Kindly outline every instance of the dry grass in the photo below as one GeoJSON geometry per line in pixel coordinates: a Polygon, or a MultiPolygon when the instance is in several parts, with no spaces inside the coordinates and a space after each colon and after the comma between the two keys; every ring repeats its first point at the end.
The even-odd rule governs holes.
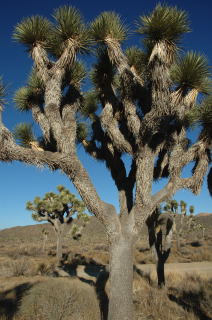
{"type": "MultiPolygon", "coordinates": [[[[100,320],[99,309],[94,287],[84,283],[75,278],[59,278],[37,277],[19,277],[4,279],[0,279],[2,287],[0,291],[0,320],[10,319],[17,320],[55,320],[59,319],[78,320],[100,320]]],[[[186,275],[186,276],[171,274],[167,277],[167,289],[158,289],[155,282],[148,273],[142,276],[138,272],[134,272],[133,290],[135,311],[135,320],[208,320],[212,319],[212,280],[201,277],[197,275],[186,275]]],[[[107,303],[104,286],[101,287],[102,293],[98,291],[98,297],[105,303],[107,303]]],[[[109,290],[108,283],[105,290],[109,290]]]]}
{"type": "MultiPolygon", "coordinates": [[[[33,319],[21,311],[21,306],[30,292],[32,300],[39,281],[39,283],[45,282],[44,290],[50,290],[48,283],[57,280],[67,282],[76,281],[72,278],[60,279],[54,279],[55,263],[55,237],[51,226],[45,225],[49,232],[49,236],[44,253],[42,249],[42,230],[44,226],[37,226],[19,227],[1,231],[0,236],[1,245],[0,256],[0,298],[0,320],[29,320],[33,319]]],[[[197,276],[182,276],[173,274],[167,276],[167,290],[157,290],[154,277],[148,274],[141,276],[135,272],[134,277],[134,302],[136,313],[136,320],[179,320],[212,320],[211,302],[211,281],[197,276]]],[[[64,269],[71,274],[75,274],[78,265],[85,265],[85,277],[81,278],[82,274],[78,277],[91,284],[95,282],[95,276],[102,266],[107,265],[109,257],[105,234],[100,224],[96,225],[95,221],[86,227],[85,233],[79,241],[75,241],[68,238],[64,240],[64,269]]],[[[175,240],[168,262],[212,261],[212,238],[209,231],[203,242],[198,235],[189,235],[181,241],[181,247],[178,251],[175,240]]],[[[145,231],[135,248],[135,263],[154,263],[154,257],[149,249],[147,237],[145,231]]],[[[97,291],[101,306],[107,311],[107,297],[106,293],[109,289],[109,283],[104,291],[104,278],[97,291]]],[[[100,315],[96,318],[88,313],[90,303],[79,299],[78,308],[86,314],[84,319],[100,319],[100,315]]],[[[94,288],[90,286],[84,287],[84,283],[78,281],[78,287],[85,291],[87,295],[96,301],[94,288]]],[[[57,298],[55,305],[59,304],[61,294],[57,298]]],[[[39,320],[49,320],[39,315],[39,320]]],[[[78,316],[72,320],[81,320],[78,316]]],[[[84,293],[80,291],[83,298],[84,293]]]]}
{"type": "Polygon", "coordinates": [[[17,316],[21,318],[36,320],[72,320],[76,319],[81,320],[100,320],[100,312],[98,302],[95,293],[94,288],[76,279],[51,279],[34,285],[21,299],[19,311],[17,316]]]}
{"type": "Polygon", "coordinates": [[[134,282],[134,302],[136,313],[136,320],[142,320],[146,319],[157,320],[208,320],[212,319],[212,307],[211,303],[212,299],[212,280],[202,278],[196,275],[192,276],[190,275],[182,276],[170,275],[167,280],[168,284],[167,289],[158,289],[148,274],[146,277],[139,277],[136,275],[134,282]]]}

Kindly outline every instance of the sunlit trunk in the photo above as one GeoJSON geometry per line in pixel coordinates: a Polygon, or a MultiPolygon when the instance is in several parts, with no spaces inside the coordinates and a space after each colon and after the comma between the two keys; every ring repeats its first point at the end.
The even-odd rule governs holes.
{"type": "Polygon", "coordinates": [[[133,320],[133,292],[132,288],[133,282],[133,240],[126,236],[122,233],[113,240],[111,244],[110,251],[110,281],[111,287],[109,297],[109,307],[108,320],[133,320]]]}

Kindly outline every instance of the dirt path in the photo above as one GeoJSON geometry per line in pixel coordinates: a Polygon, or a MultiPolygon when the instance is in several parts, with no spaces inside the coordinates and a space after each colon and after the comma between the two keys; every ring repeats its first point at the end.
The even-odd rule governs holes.
{"type": "MultiPolygon", "coordinates": [[[[181,274],[190,273],[188,274],[194,273],[198,274],[202,276],[212,277],[212,262],[193,262],[191,263],[171,263],[165,264],[165,270],[166,274],[171,273],[177,273],[181,274]]],[[[155,265],[153,264],[140,264],[136,265],[136,267],[141,270],[145,272],[155,273],[155,265]]]]}
{"type": "MultiPolygon", "coordinates": [[[[212,277],[212,262],[193,262],[191,263],[170,263],[165,265],[165,270],[166,274],[171,273],[177,273],[182,275],[187,273],[191,274],[193,273],[198,274],[204,277],[212,277]]],[[[99,271],[99,268],[92,266],[88,267],[82,266],[84,265],[79,265],[77,268],[77,276],[81,278],[95,282],[96,281],[96,277],[99,271]]],[[[145,273],[151,273],[152,277],[156,276],[155,269],[155,265],[153,264],[137,264],[136,267],[145,273]]]]}

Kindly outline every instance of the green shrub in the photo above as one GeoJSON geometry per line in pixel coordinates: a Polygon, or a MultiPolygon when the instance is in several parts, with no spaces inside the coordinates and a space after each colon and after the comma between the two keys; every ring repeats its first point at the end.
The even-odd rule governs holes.
{"type": "Polygon", "coordinates": [[[94,288],[76,279],[62,278],[64,279],[52,279],[41,282],[34,285],[21,300],[21,303],[19,308],[18,317],[33,320],[83,320],[99,320],[100,318],[99,304],[95,294],[94,288]]]}

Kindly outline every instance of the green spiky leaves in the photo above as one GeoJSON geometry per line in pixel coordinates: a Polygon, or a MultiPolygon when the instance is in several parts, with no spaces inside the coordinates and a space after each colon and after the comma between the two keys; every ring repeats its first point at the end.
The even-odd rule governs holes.
{"type": "Polygon", "coordinates": [[[138,28],[137,33],[144,34],[149,41],[155,43],[164,40],[176,44],[179,40],[182,35],[183,34],[190,31],[189,27],[189,23],[187,15],[184,11],[180,10],[176,7],[173,7],[165,5],[158,4],[152,12],[148,15],[140,16],[139,20],[137,24],[138,28]]]}
{"type": "Polygon", "coordinates": [[[2,80],[2,77],[0,77],[0,108],[1,106],[4,102],[5,92],[5,87],[2,80]]]}
{"type": "Polygon", "coordinates": [[[17,125],[13,132],[15,138],[20,145],[24,147],[30,147],[30,143],[35,140],[35,137],[32,129],[32,125],[27,123],[21,123],[17,125]]]}
{"type": "Polygon", "coordinates": [[[97,94],[93,91],[89,91],[84,97],[84,99],[82,107],[80,110],[81,115],[86,118],[91,117],[94,115],[98,108],[98,101],[97,94]]]}
{"type": "Polygon", "coordinates": [[[56,56],[60,56],[67,44],[67,41],[71,39],[76,49],[82,53],[87,52],[90,42],[87,30],[82,17],[80,13],[76,8],[68,6],[63,6],[57,9],[56,9],[53,16],[56,21],[56,25],[52,31],[50,39],[50,51],[56,55],[56,56]]]}
{"type": "Polygon", "coordinates": [[[125,51],[127,57],[128,63],[131,68],[135,68],[136,72],[140,75],[142,75],[144,71],[145,67],[146,66],[148,61],[147,62],[147,57],[146,53],[145,53],[140,49],[136,47],[131,47],[127,49],[126,52],[125,51]]]}
{"type": "Polygon", "coordinates": [[[80,12],[76,9],[72,7],[67,6],[63,6],[55,10],[54,15],[53,15],[58,24],[57,29],[56,27],[57,34],[62,38],[60,39],[66,40],[70,38],[72,38],[80,34],[80,32],[84,30],[84,25],[80,12]]]}
{"type": "Polygon", "coordinates": [[[66,83],[68,83],[74,86],[78,86],[84,80],[86,76],[86,70],[84,64],[78,61],[75,61],[72,65],[68,66],[64,79],[66,83]]]}
{"type": "Polygon", "coordinates": [[[184,57],[180,57],[173,69],[172,74],[172,79],[175,84],[180,88],[186,89],[190,88],[191,89],[195,89],[201,93],[210,93],[211,89],[210,72],[207,60],[203,55],[198,54],[194,52],[188,52],[184,57]]]}
{"type": "Polygon", "coordinates": [[[13,100],[14,100],[15,103],[18,110],[23,111],[28,111],[30,110],[32,94],[30,88],[26,87],[23,87],[18,90],[17,90],[13,100]]]}
{"type": "Polygon", "coordinates": [[[203,100],[199,109],[198,119],[199,121],[203,126],[204,127],[210,127],[212,131],[212,94],[211,94],[203,100]]]}
{"type": "Polygon", "coordinates": [[[102,12],[92,23],[90,29],[91,34],[92,38],[96,41],[105,41],[107,37],[120,42],[126,39],[127,34],[127,30],[123,23],[122,22],[120,17],[117,13],[113,12],[102,12]]]}
{"type": "Polygon", "coordinates": [[[110,59],[107,51],[105,48],[101,48],[97,50],[97,63],[95,64],[91,73],[91,79],[97,89],[100,89],[109,85],[113,84],[115,79],[115,72],[116,74],[115,68],[110,59]]]}
{"type": "Polygon", "coordinates": [[[78,215],[84,214],[85,208],[84,203],[76,198],[74,194],[70,193],[68,189],[63,186],[59,185],[57,188],[60,193],[49,192],[45,194],[43,198],[37,197],[31,202],[30,201],[26,203],[26,209],[32,211],[33,211],[33,218],[39,222],[39,218],[46,217],[46,219],[59,219],[61,223],[63,215],[71,217],[73,214],[80,214],[78,215]]]}
{"type": "Polygon", "coordinates": [[[37,75],[35,70],[33,68],[31,75],[29,76],[28,83],[26,87],[23,87],[17,90],[13,99],[15,103],[18,110],[21,111],[29,111],[31,108],[32,104],[39,104],[43,102],[43,84],[41,80],[37,75]]]}
{"type": "Polygon", "coordinates": [[[84,122],[80,122],[78,123],[77,124],[77,142],[80,143],[87,138],[88,132],[88,127],[86,123],[84,122]]]}
{"type": "Polygon", "coordinates": [[[38,43],[45,47],[47,46],[48,41],[51,31],[52,26],[50,22],[47,19],[40,16],[34,16],[27,18],[23,19],[20,23],[19,22],[15,28],[15,30],[13,36],[14,39],[19,42],[26,46],[30,50],[34,45],[38,43]]]}

